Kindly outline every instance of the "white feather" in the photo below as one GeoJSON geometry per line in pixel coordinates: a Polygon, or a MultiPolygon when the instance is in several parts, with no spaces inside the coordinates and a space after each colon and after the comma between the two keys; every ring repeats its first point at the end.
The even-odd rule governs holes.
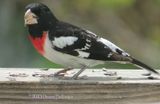
{"type": "Polygon", "coordinates": [[[86,40],[87,42],[91,42],[91,40],[87,39],[86,40]]]}
{"type": "Polygon", "coordinates": [[[129,56],[129,54],[125,52],[120,48],[111,42],[103,38],[98,38],[97,41],[100,42],[101,42],[107,46],[114,52],[116,52],[116,49],[118,49],[122,51],[122,55],[127,56],[129,56]]]}
{"type": "Polygon", "coordinates": [[[79,39],[77,37],[69,36],[67,37],[62,37],[54,38],[54,41],[52,41],[54,46],[55,46],[62,49],[63,48],[70,45],[75,44],[73,43],[79,39]]]}
{"type": "Polygon", "coordinates": [[[88,30],[86,30],[86,32],[95,36],[98,36],[96,34],[88,30]]]}
{"type": "Polygon", "coordinates": [[[89,57],[90,53],[81,51],[79,50],[75,50],[79,53],[79,57],[81,57],[85,58],[89,57]]]}

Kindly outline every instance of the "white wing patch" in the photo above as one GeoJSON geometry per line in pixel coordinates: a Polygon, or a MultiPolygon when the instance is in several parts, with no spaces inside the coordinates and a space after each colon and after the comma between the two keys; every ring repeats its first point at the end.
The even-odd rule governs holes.
{"type": "Polygon", "coordinates": [[[127,56],[131,56],[127,53],[123,51],[125,50],[123,50],[111,42],[103,38],[96,39],[98,40],[96,41],[101,42],[110,48],[112,51],[117,53],[116,49],[118,49],[122,51],[122,55],[127,56]]]}
{"type": "Polygon", "coordinates": [[[86,30],[86,32],[95,36],[98,36],[96,34],[88,30],[86,30]]]}
{"type": "Polygon", "coordinates": [[[76,37],[71,36],[65,37],[61,36],[63,37],[54,38],[54,41],[52,41],[53,45],[57,47],[62,49],[63,48],[70,45],[75,44],[73,43],[79,39],[76,37]]]}
{"type": "Polygon", "coordinates": [[[79,57],[81,57],[85,58],[89,57],[90,53],[82,51],[81,51],[77,49],[76,51],[79,53],[79,57]]]}

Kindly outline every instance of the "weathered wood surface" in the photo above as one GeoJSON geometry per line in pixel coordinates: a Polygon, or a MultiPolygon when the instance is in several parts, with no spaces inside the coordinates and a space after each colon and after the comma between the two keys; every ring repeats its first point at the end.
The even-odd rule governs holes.
{"type": "Polygon", "coordinates": [[[46,71],[38,69],[16,69],[2,68],[0,71],[0,104],[160,104],[160,80],[159,76],[154,76],[153,74],[154,79],[144,76],[140,75],[146,72],[145,71],[139,70],[111,70],[107,71],[103,69],[100,70],[96,69],[89,69],[82,73],[79,80],[74,80],[68,79],[78,70],[73,70],[69,72],[65,75],[65,79],[61,79],[53,77],[53,75],[58,69],[54,70],[50,70],[46,71]],[[116,74],[108,75],[112,71],[118,72],[116,74]]]}

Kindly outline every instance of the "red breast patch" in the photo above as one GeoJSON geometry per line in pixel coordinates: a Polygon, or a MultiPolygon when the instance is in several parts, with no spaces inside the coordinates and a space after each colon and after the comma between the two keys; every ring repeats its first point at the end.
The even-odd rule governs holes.
{"type": "Polygon", "coordinates": [[[36,50],[42,55],[43,55],[45,51],[44,50],[44,46],[47,34],[46,30],[44,33],[43,31],[42,37],[33,37],[30,35],[29,34],[29,38],[31,41],[36,50]]]}

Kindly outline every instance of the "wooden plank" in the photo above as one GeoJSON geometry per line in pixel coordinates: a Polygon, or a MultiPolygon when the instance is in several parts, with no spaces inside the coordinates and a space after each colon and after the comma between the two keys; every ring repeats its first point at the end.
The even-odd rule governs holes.
{"type": "Polygon", "coordinates": [[[146,72],[142,70],[121,70],[123,69],[116,70],[94,69],[89,69],[84,72],[80,77],[80,79],[76,80],[71,80],[70,78],[78,69],[73,70],[68,72],[65,76],[65,78],[57,78],[52,75],[60,69],[50,69],[46,71],[39,69],[12,68],[0,68],[0,104],[25,104],[29,103],[34,104],[46,104],[44,103],[51,104],[66,104],[160,104],[160,80],[159,76],[153,75],[153,79],[147,77],[142,75],[146,72]]]}

